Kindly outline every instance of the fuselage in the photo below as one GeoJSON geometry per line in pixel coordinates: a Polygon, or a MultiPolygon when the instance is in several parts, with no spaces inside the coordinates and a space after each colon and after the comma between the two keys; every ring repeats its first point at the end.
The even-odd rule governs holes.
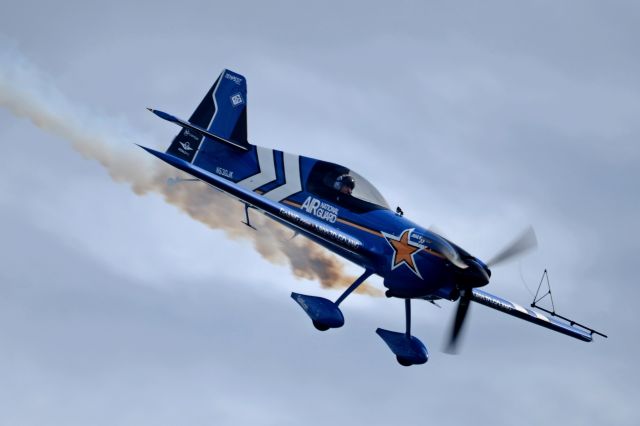
{"type": "MultiPolygon", "coordinates": [[[[431,297],[457,299],[456,282],[460,282],[460,268],[453,264],[451,257],[461,252],[477,261],[484,268],[484,264],[460,249],[454,250],[451,243],[439,235],[391,211],[373,187],[368,192],[375,192],[381,200],[379,204],[341,193],[330,187],[324,188],[322,178],[333,173],[334,168],[341,173],[350,170],[343,166],[252,145],[245,153],[231,147],[217,146],[214,153],[201,152],[194,162],[188,162],[175,156],[147,149],[152,154],[214,187],[225,192],[254,209],[261,211],[278,222],[307,237],[340,256],[382,277],[389,296],[408,298],[431,297]]],[[[371,185],[357,174],[356,187],[371,185]]]]}

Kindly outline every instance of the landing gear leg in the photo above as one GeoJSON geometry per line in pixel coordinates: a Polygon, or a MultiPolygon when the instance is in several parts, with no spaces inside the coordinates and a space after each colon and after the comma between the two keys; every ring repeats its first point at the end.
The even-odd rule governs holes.
{"type": "Polygon", "coordinates": [[[411,335],[411,299],[405,299],[405,308],[406,328],[405,333],[400,333],[379,328],[375,331],[385,342],[391,350],[396,356],[398,363],[404,366],[409,366],[417,364],[423,364],[427,362],[428,358],[428,351],[422,342],[417,338],[411,335]]]}
{"type": "Polygon", "coordinates": [[[336,301],[335,303],[336,307],[358,287],[368,278],[373,274],[373,271],[366,270],[354,283],[350,285],[336,301]]]}
{"type": "Polygon", "coordinates": [[[411,337],[411,299],[407,298],[406,300],[405,298],[405,307],[406,327],[406,331],[405,333],[407,337],[411,337]]]}
{"type": "Polygon", "coordinates": [[[325,331],[331,328],[338,328],[344,325],[344,317],[338,306],[347,297],[369,277],[373,274],[373,271],[367,269],[354,283],[349,286],[337,300],[333,302],[325,298],[292,293],[291,296],[303,309],[311,319],[315,328],[321,331],[325,331]]]}

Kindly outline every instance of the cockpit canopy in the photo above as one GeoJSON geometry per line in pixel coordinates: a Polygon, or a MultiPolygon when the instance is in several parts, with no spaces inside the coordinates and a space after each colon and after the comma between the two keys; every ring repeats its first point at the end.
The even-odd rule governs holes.
{"type": "Polygon", "coordinates": [[[355,212],[363,212],[380,209],[389,209],[388,203],[376,188],[369,182],[358,174],[343,166],[318,160],[311,170],[307,179],[306,186],[307,191],[327,200],[338,204],[346,208],[355,212]],[[351,187],[350,191],[342,190],[344,186],[351,187]]]}

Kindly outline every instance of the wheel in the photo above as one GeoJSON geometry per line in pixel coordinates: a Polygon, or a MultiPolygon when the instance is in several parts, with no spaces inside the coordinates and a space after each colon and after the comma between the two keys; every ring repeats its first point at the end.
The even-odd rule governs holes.
{"type": "Polygon", "coordinates": [[[327,331],[330,327],[317,321],[313,321],[313,324],[316,329],[320,331],[327,331]]]}
{"type": "Polygon", "coordinates": [[[397,362],[401,365],[406,367],[414,365],[413,364],[413,363],[404,357],[396,356],[397,362]]]}

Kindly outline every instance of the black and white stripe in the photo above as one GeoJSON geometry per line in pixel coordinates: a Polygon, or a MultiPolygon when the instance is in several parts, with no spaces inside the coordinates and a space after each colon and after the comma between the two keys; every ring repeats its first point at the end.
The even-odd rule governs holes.
{"type": "MultiPolygon", "coordinates": [[[[279,202],[302,190],[300,170],[299,156],[287,153],[283,153],[284,183],[270,190],[262,195],[273,201],[279,202]]],[[[256,146],[257,157],[259,172],[236,183],[242,187],[249,190],[254,191],[266,184],[273,181],[277,178],[275,167],[274,154],[274,150],[258,146],[256,146]]]]}

